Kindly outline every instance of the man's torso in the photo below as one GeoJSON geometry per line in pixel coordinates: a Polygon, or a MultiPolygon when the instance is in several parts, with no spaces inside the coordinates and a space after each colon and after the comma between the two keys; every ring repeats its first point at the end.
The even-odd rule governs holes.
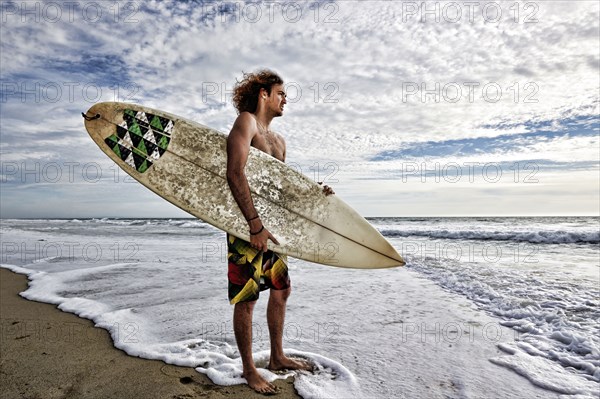
{"type": "Polygon", "coordinates": [[[278,134],[273,132],[265,133],[261,132],[259,128],[259,132],[254,136],[251,143],[251,146],[260,150],[270,155],[283,162],[284,162],[284,145],[283,140],[278,134]]]}

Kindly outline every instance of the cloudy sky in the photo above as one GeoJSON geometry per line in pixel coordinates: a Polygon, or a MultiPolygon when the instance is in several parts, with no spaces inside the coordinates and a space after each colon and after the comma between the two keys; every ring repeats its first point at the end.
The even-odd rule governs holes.
{"type": "Polygon", "coordinates": [[[228,133],[236,116],[229,93],[242,72],[267,67],[279,72],[286,82],[288,101],[284,117],[274,120],[272,128],[286,137],[289,163],[312,178],[332,185],[338,195],[365,216],[596,215],[600,213],[599,64],[599,1],[462,2],[359,1],[264,1],[260,2],[92,1],[46,2],[2,1],[0,103],[1,217],[183,217],[187,215],[127,177],[107,159],[87,135],[80,113],[99,101],[127,101],[165,110],[228,133]]]}

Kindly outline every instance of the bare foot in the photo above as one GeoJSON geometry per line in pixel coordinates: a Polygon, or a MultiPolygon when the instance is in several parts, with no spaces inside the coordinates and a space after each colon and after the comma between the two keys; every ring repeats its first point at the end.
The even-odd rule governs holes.
{"type": "Polygon", "coordinates": [[[277,359],[271,359],[269,364],[267,368],[274,371],[281,370],[302,370],[313,371],[313,365],[306,361],[298,359],[291,359],[285,356],[277,359]]]}
{"type": "Polygon", "coordinates": [[[250,387],[257,392],[266,395],[273,395],[278,392],[277,388],[272,384],[267,381],[255,370],[254,371],[242,374],[242,377],[244,377],[250,387]]]}

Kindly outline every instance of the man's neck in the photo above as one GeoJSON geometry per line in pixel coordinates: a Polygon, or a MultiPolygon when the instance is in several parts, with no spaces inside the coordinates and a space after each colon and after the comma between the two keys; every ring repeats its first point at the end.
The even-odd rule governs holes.
{"type": "Polygon", "coordinates": [[[263,109],[258,109],[254,114],[255,117],[259,124],[267,131],[269,130],[270,124],[273,118],[273,116],[267,114],[267,112],[263,109]]]}

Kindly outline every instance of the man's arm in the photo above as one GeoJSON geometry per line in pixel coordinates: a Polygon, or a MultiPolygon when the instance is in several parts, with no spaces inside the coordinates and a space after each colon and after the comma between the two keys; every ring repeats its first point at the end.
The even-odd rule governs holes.
{"type": "Polygon", "coordinates": [[[227,140],[227,180],[233,196],[241,211],[248,222],[250,232],[258,232],[258,234],[251,234],[251,244],[255,249],[267,251],[267,239],[271,239],[274,243],[279,244],[277,241],[263,225],[253,203],[247,179],[244,171],[253,137],[256,133],[252,116],[248,113],[242,113],[237,118],[227,140]]]}
{"type": "Polygon", "coordinates": [[[250,149],[251,143],[254,136],[251,123],[251,116],[246,113],[242,113],[236,120],[227,140],[227,181],[234,197],[243,214],[247,220],[256,217],[257,213],[252,200],[248,183],[244,171],[250,149]]]}

